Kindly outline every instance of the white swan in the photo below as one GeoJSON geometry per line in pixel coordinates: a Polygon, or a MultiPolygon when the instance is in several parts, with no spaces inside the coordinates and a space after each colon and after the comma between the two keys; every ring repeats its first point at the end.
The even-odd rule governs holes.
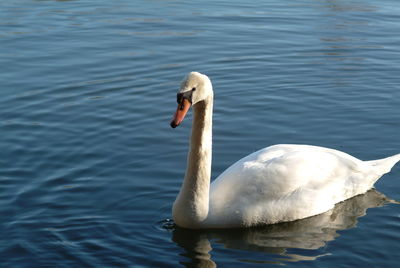
{"type": "Polygon", "coordinates": [[[276,145],[265,148],[251,154],[232,165],[210,184],[211,166],[212,124],[213,92],[211,82],[207,76],[196,72],[191,72],[185,78],[177,95],[178,107],[170,126],[174,128],[182,122],[189,108],[193,106],[193,122],[190,146],[185,177],[179,193],[173,205],[173,220],[179,226],[187,228],[217,228],[242,227],[296,220],[319,214],[333,208],[335,204],[357,195],[364,193],[371,188],[382,175],[390,171],[393,166],[400,160],[400,154],[380,160],[362,161],[347,154],[336,150],[321,147],[306,145],[276,145]]]}

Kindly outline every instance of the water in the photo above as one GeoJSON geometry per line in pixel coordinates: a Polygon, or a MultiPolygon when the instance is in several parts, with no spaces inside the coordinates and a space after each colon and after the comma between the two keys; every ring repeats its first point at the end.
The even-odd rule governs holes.
{"type": "Polygon", "coordinates": [[[242,230],[190,231],[172,226],[170,210],[184,174],[190,124],[190,115],[178,129],[170,129],[169,122],[176,107],[175,96],[180,81],[187,72],[195,70],[209,74],[215,87],[213,178],[238,159],[260,148],[277,143],[305,143],[340,149],[362,159],[375,159],[399,153],[400,92],[399,5],[397,1],[328,0],[280,1],[132,1],[48,1],[17,0],[0,2],[0,219],[0,260],[3,267],[200,267],[217,265],[223,267],[264,267],[284,264],[289,267],[397,267],[400,259],[400,206],[390,203],[388,199],[400,200],[400,166],[396,167],[376,184],[376,190],[342,203],[328,213],[302,221],[242,230]]]}

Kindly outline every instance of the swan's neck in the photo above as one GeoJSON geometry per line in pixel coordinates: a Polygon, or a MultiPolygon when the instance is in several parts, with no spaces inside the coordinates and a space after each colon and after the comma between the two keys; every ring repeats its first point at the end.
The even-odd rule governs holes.
{"type": "Polygon", "coordinates": [[[173,207],[173,213],[174,221],[179,225],[185,227],[194,227],[204,221],[208,215],[209,205],[209,193],[211,173],[212,141],[212,119],[213,97],[212,95],[203,101],[196,103],[193,107],[193,121],[189,152],[187,162],[187,167],[184,180],[178,196],[173,207]]]}

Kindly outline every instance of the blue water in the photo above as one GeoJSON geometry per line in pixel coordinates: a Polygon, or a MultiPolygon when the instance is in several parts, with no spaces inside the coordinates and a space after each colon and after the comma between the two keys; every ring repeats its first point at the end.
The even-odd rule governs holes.
{"type": "Polygon", "coordinates": [[[400,152],[400,34],[400,3],[395,0],[374,1],[370,0],[236,1],[127,1],[51,1],[16,0],[0,2],[0,266],[5,267],[224,267],[259,267],[283,265],[290,267],[398,267],[400,259],[400,207],[388,200],[400,200],[400,165],[396,167],[376,184],[376,190],[337,205],[333,211],[309,219],[259,228],[213,231],[192,231],[175,227],[171,221],[171,206],[179,189],[184,173],[190,126],[190,115],[178,129],[170,129],[169,122],[176,107],[176,92],[183,75],[192,70],[204,72],[212,79],[215,92],[213,158],[213,178],[238,159],[265,146],[280,143],[303,143],[325,146],[345,151],[361,159],[377,159],[400,152]]]}

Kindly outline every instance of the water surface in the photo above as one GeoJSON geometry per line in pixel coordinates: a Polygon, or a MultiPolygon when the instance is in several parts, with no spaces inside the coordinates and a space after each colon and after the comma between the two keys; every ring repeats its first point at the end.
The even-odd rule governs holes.
{"type": "Polygon", "coordinates": [[[400,166],[396,167],[376,184],[376,190],[342,203],[325,214],[301,221],[257,228],[215,231],[190,231],[174,227],[171,222],[171,206],[178,191],[184,173],[190,126],[190,115],[180,128],[171,130],[169,122],[176,107],[175,96],[180,81],[187,72],[194,70],[206,73],[213,81],[215,93],[213,161],[213,178],[238,159],[263,147],[279,143],[306,143],[339,149],[365,160],[382,158],[400,152],[400,94],[399,3],[393,0],[377,1],[350,0],[258,1],[139,1],[49,1],[18,0],[0,2],[0,132],[0,261],[6,267],[164,267],[216,265],[226,267],[285,265],[291,267],[397,267],[400,260],[400,207],[387,200],[400,200],[400,166]]]}

